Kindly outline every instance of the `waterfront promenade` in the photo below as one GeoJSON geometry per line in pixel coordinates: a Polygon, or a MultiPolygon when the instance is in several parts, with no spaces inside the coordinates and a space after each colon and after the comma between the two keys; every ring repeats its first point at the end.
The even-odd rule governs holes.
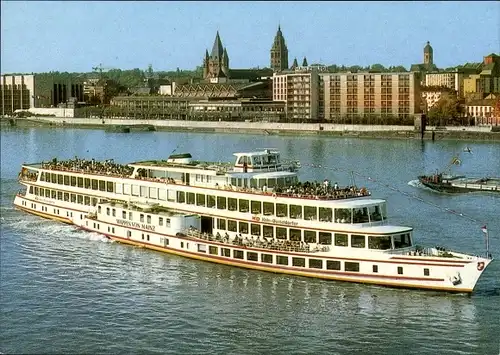
{"type": "MultiPolygon", "coordinates": [[[[356,137],[385,138],[410,138],[421,139],[421,133],[412,126],[386,125],[364,125],[317,123],[296,123],[254,122],[205,121],[159,120],[110,119],[90,118],[79,118],[34,116],[32,117],[15,119],[14,123],[22,125],[39,124],[57,126],[65,126],[83,128],[118,129],[122,127],[137,127],[150,128],[154,126],[154,130],[232,133],[266,134],[271,135],[279,134],[296,135],[324,135],[356,137]]],[[[424,135],[423,139],[461,139],[500,140],[500,131],[495,132],[491,126],[469,127],[460,126],[454,127],[438,127],[428,126],[424,135]]]]}

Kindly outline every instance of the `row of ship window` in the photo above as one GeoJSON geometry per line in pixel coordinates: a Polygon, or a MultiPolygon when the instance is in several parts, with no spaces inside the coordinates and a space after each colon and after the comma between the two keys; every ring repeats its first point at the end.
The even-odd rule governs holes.
{"type": "MultiPolygon", "coordinates": [[[[215,208],[223,210],[238,211],[244,213],[261,214],[283,218],[298,219],[313,221],[331,222],[334,220],[338,223],[364,223],[381,221],[386,219],[385,213],[382,212],[379,206],[374,206],[358,208],[336,208],[334,209],[326,207],[306,206],[268,202],[257,201],[227,197],[190,193],[192,192],[176,191],[176,198],[169,198],[169,201],[194,205],[202,207],[215,208]]],[[[91,205],[90,197],[36,187],[33,194],[75,203],[91,205]]],[[[158,188],[150,188],[150,193],[148,197],[146,192],[139,194],[145,197],[154,198],[158,198],[158,188]]],[[[105,181],[99,181],[99,186],[104,185],[105,181]]],[[[94,205],[98,202],[96,200],[91,203],[94,205]]],[[[33,193],[32,186],[29,193],[33,193]]],[[[107,183],[113,185],[112,181],[107,183]]],[[[50,174],[55,175],[63,176],[58,174],[50,174]]]]}
{"type": "MultiPolygon", "coordinates": [[[[139,213],[139,221],[143,223],[152,224],[152,216],[143,213],[139,213]]],[[[163,226],[170,227],[171,222],[170,218],[163,217],[158,215],[158,225],[163,226]]],[[[133,212],[129,211],[129,212],[122,210],[121,217],[123,219],[127,219],[133,221],[133,212]]],[[[117,212],[115,208],[106,207],[106,215],[110,216],[117,217],[117,212]]],[[[102,206],[98,206],[98,212],[99,214],[103,213],[102,206]]]]}

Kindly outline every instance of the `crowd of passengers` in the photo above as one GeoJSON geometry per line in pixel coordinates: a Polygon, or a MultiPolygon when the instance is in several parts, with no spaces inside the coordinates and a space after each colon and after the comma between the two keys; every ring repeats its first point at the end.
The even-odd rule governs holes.
{"type": "Polygon", "coordinates": [[[358,196],[365,196],[369,195],[368,191],[364,188],[358,189],[354,186],[349,186],[341,189],[336,182],[332,187],[328,180],[324,180],[323,183],[317,182],[299,182],[296,184],[287,188],[278,186],[273,190],[277,195],[292,196],[296,197],[307,196],[314,196],[320,198],[324,198],[328,199],[333,198],[342,198],[358,196]]]}
{"type": "Polygon", "coordinates": [[[49,162],[42,162],[42,168],[47,169],[67,171],[99,174],[123,177],[127,177],[131,175],[134,169],[133,167],[116,163],[111,159],[101,162],[94,159],[89,160],[85,159],[80,159],[75,156],[75,159],[71,159],[60,161],[55,158],[49,162]]]}
{"type": "Polygon", "coordinates": [[[202,233],[194,227],[190,227],[188,231],[188,236],[195,237],[209,241],[217,241],[223,243],[230,244],[238,246],[259,248],[271,250],[308,253],[311,252],[328,251],[328,246],[317,246],[312,249],[308,242],[300,241],[282,240],[271,237],[249,236],[244,236],[240,233],[236,234],[231,238],[227,232],[222,236],[218,231],[215,236],[207,233],[202,233]]]}

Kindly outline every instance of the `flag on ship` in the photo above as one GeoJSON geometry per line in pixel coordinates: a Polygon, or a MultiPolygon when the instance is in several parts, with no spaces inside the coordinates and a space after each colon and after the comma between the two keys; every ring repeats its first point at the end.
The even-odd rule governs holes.
{"type": "Polygon", "coordinates": [[[487,233],[488,232],[487,229],[486,225],[481,228],[484,233],[487,233]]]}
{"type": "Polygon", "coordinates": [[[459,157],[454,157],[451,162],[451,164],[456,165],[460,165],[461,163],[461,161],[457,158],[459,157]]]}

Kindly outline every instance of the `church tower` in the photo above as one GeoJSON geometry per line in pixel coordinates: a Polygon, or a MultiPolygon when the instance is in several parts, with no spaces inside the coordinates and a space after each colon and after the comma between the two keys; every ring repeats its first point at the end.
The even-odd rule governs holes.
{"type": "Polygon", "coordinates": [[[204,79],[209,80],[213,82],[218,82],[222,78],[229,78],[229,58],[226,49],[223,47],[218,30],[216,36],[210,55],[206,51],[205,58],[203,63],[204,71],[204,79]]]}
{"type": "Polygon", "coordinates": [[[274,39],[273,45],[270,51],[270,65],[274,72],[278,72],[284,70],[288,68],[288,50],[283,36],[279,25],[279,27],[274,39]]]}
{"type": "Polygon", "coordinates": [[[424,64],[429,68],[433,66],[433,49],[431,46],[429,41],[427,41],[427,43],[425,47],[424,48],[424,64]]]}

